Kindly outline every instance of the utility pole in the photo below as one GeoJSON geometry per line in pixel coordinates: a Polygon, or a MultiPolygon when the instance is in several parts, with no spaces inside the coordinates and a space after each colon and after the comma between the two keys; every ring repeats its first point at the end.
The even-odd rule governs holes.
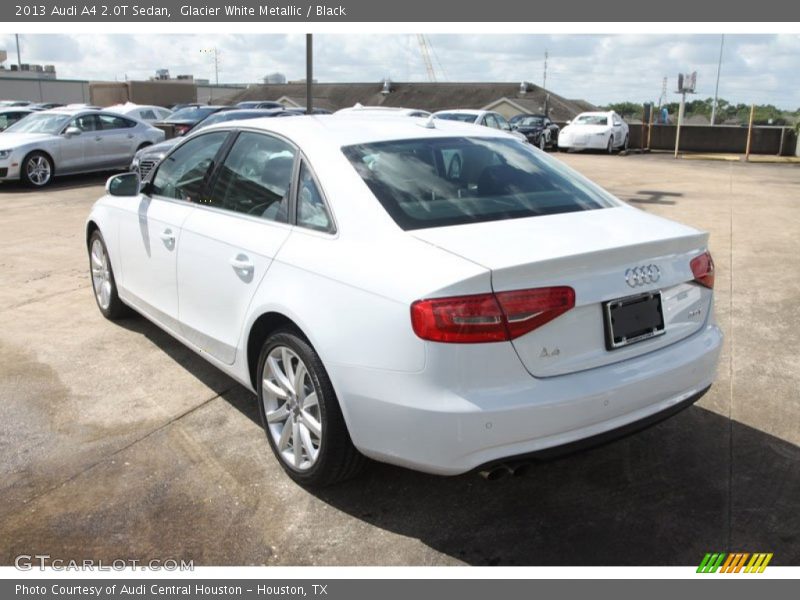
{"type": "Polygon", "coordinates": [[[313,34],[307,34],[306,37],[306,114],[313,114],[313,95],[312,91],[313,79],[313,34]]]}
{"type": "Polygon", "coordinates": [[[16,46],[18,63],[18,67],[21,71],[21,58],[20,49],[19,38],[19,34],[15,34],[16,42],[16,46]]]}
{"type": "Polygon", "coordinates": [[[724,43],[724,34],[721,34],[720,49],[718,64],[718,68],[717,72],[715,90],[714,99],[712,107],[712,111],[710,121],[710,125],[713,126],[715,125],[715,120],[718,101],[718,93],[720,77],[724,43]]]}
{"type": "Polygon", "coordinates": [[[200,52],[204,54],[212,54],[213,56],[215,76],[215,84],[219,86],[219,52],[216,46],[212,48],[201,49],[200,52]]]}
{"type": "Polygon", "coordinates": [[[542,88],[544,92],[545,96],[544,101],[544,112],[545,116],[549,116],[549,108],[548,104],[549,96],[546,85],[547,77],[547,70],[549,54],[546,48],[544,55],[543,76],[543,83],[542,88]]]}

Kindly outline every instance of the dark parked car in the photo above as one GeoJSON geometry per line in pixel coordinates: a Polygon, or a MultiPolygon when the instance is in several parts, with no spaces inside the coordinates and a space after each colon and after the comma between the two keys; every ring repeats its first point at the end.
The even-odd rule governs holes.
{"type": "Polygon", "coordinates": [[[164,125],[172,125],[176,137],[183,136],[196,125],[211,115],[223,111],[233,110],[236,108],[231,106],[207,105],[184,108],[175,112],[162,121],[154,123],[155,126],[164,125]]]}
{"type": "MultiPolygon", "coordinates": [[[[282,116],[285,111],[281,109],[257,109],[243,110],[232,107],[225,107],[230,109],[210,114],[205,118],[186,131],[183,135],[193,132],[208,126],[227,121],[282,116]]],[[[143,149],[135,154],[131,163],[130,170],[139,173],[143,180],[157,163],[161,161],[170,150],[181,141],[183,137],[175,137],[143,149]]]]}
{"type": "Polygon", "coordinates": [[[33,112],[35,112],[28,107],[12,107],[8,108],[0,107],[0,132],[1,132],[33,112]]]}
{"type": "Polygon", "coordinates": [[[530,143],[537,146],[543,150],[550,148],[556,148],[559,131],[559,127],[546,116],[542,114],[522,114],[512,117],[509,122],[513,130],[518,131],[524,135],[530,143]]]}

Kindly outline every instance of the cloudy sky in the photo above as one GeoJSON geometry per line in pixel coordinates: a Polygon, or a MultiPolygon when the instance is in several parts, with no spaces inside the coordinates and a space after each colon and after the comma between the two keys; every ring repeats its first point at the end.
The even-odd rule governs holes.
{"type": "MultiPolygon", "coordinates": [[[[720,42],[720,35],[442,35],[429,35],[439,78],[445,81],[531,81],[541,85],[545,50],[549,51],[548,88],[568,98],[582,98],[598,104],[616,101],[657,101],[664,76],[669,78],[668,100],[678,99],[674,91],[677,72],[698,71],[698,98],[713,96],[720,42]]],[[[220,55],[220,83],[246,83],[260,80],[266,73],[283,72],[290,80],[304,77],[305,60],[304,35],[163,35],[25,35],[21,36],[22,62],[55,64],[60,78],[119,80],[148,78],[158,68],[168,68],[172,75],[187,73],[214,81],[213,59],[201,49],[216,47],[220,55]]],[[[727,35],[725,39],[719,96],[733,102],[771,103],[788,110],[800,108],[800,35],[727,35]]],[[[321,81],[376,81],[388,76],[397,81],[423,81],[427,78],[416,35],[385,35],[321,34],[315,36],[315,77],[321,81]]],[[[0,35],[0,49],[7,49],[10,61],[16,61],[14,35],[0,35]]]]}

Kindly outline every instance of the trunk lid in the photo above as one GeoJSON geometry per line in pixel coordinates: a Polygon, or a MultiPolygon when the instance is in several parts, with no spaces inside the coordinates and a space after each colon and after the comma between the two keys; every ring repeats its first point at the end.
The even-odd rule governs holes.
{"type": "Polygon", "coordinates": [[[689,261],[706,249],[708,234],[624,205],[612,208],[414,231],[413,236],[490,269],[494,292],[553,286],[571,286],[576,292],[575,308],[512,342],[521,360],[531,374],[538,377],[561,375],[613,363],[664,347],[690,335],[702,327],[710,308],[712,291],[694,283],[689,261]],[[665,334],[611,350],[607,349],[603,303],[647,292],[661,292],[665,334]],[[655,264],[660,273],[657,281],[631,285],[626,280],[626,270],[655,264]]]}

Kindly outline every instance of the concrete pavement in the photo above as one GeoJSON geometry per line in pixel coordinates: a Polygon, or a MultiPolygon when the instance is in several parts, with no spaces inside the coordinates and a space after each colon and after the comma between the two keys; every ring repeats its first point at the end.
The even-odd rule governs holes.
{"type": "Polygon", "coordinates": [[[800,268],[800,170],[795,166],[671,160],[668,156],[558,155],[561,159],[637,207],[711,231],[711,250],[717,265],[716,310],[726,338],[718,382],[698,405],[651,429],[606,446],[536,466],[527,477],[487,482],[473,474],[442,479],[376,463],[358,480],[313,494],[291,483],[272,458],[260,428],[254,396],[141,317],[113,324],[100,317],[91,294],[82,225],[92,203],[102,192],[103,176],[67,178],[41,193],[4,183],[0,192],[0,564],[13,564],[15,555],[45,553],[60,559],[178,558],[201,564],[556,565],[697,564],[707,551],[775,552],[773,564],[800,564],[800,268]]]}

